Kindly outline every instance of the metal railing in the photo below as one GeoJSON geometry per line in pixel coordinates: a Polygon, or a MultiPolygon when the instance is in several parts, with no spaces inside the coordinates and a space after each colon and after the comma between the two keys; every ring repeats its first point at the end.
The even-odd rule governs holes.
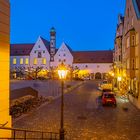
{"type": "Polygon", "coordinates": [[[0,130],[3,130],[4,133],[4,131],[7,132],[9,131],[9,134],[10,132],[12,136],[10,137],[6,136],[8,137],[1,137],[0,135],[0,139],[15,140],[31,140],[36,139],[40,140],[38,139],[43,140],[59,140],[59,133],[51,132],[40,131],[34,130],[21,129],[17,128],[16,128],[0,127],[0,130]]]}

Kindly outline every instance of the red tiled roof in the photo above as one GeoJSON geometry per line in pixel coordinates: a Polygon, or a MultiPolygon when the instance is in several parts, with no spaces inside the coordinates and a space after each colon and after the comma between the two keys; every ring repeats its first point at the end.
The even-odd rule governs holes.
{"type": "Polygon", "coordinates": [[[23,55],[21,56],[25,55],[29,55],[34,45],[35,44],[11,44],[10,47],[10,55],[13,56],[20,56],[23,55]]]}
{"type": "Polygon", "coordinates": [[[74,63],[113,63],[113,51],[76,51],[78,52],[73,52],[74,59],[74,63]]]}
{"type": "Polygon", "coordinates": [[[136,0],[138,7],[140,13],[140,0],[136,0]]]}

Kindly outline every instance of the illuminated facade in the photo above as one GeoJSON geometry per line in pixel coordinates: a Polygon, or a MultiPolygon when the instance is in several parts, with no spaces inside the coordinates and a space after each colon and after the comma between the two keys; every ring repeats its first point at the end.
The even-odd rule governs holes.
{"type": "Polygon", "coordinates": [[[50,71],[60,65],[62,62],[73,69],[79,68],[79,74],[76,76],[84,77],[88,77],[91,79],[100,79],[104,78],[107,73],[112,69],[113,57],[113,53],[111,50],[99,51],[73,51],[64,41],[59,48],[60,49],[56,49],[56,33],[54,28],[51,28],[50,33],[50,42],[40,36],[34,44],[11,44],[11,59],[10,57],[11,65],[11,70],[15,71],[20,67],[25,68],[27,72],[30,69],[34,69],[38,67],[43,67],[43,70],[50,71]]]}
{"type": "MultiPolygon", "coordinates": [[[[0,76],[1,74],[0,79],[0,127],[3,126],[7,127],[11,127],[11,118],[9,114],[9,75],[10,55],[10,45],[9,47],[10,41],[10,7],[9,0],[0,0],[0,76]]],[[[10,132],[7,132],[0,130],[0,137],[6,136],[10,136],[10,132]]]]}
{"type": "MultiPolygon", "coordinates": [[[[124,18],[123,27],[123,33],[121,41],[122,41],[122,62],[122,72],[120,75],[125,82],[127,86],[127,91],[130,91],[129,98],[139,109],[140,107],[140,1],[138,0],[126,0],[126,5],[124,18]]],[[[117,53],[116,49],[114,54],[117,53]]],[[[120,82],[123,83],[123,81],[120,82]]],[[[114,65],[116,64],[115,62],[114,65]]]]}

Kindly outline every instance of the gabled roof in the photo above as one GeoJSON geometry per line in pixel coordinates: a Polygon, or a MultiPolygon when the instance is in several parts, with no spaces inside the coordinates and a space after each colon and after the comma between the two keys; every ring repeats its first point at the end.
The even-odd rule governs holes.
{"type": "MultiPolygon", "coordinates": [[[[19,56],[30,55],[30,53],[33,48],[35,44],[36,43],[30,43],[32,44],[28,43],[30,44],[11,44],[10,47],[11,52],[10,53],[11,56],[19,56]]],[[[42,37],[40,37],[46,47],[49,53],[50,44],[51,43],[42,37]]]]}
{"type": "Polygon", "coordinates": [[[44,38],[40,36],[41,39],[45,45],[49,53],[50,43],[50,42],[45,39],[44,38]]]}
{"type": "Polygon", "coordinates": [[[65,43],[64,43],[71,53],[72,55],[73,51],[69,45],[65,43]]]}
{"type": "Polygon", "coordinates": [[[10,55],[13,56],[20,56],[29,55],[34,45],[33,43],[31,44],[11,44],[10,47],[10,55]]]}
{"type": "Polygon", "coordinates": [[[140,0],[132,0],[132,1],[135,11],[137,18],[140,19],[140,0]]]}
{"type": "Polygon", "coordinates": [[[113,51],[109,51],[111,50],[107,51],[79,51],[73,52],[74,59],[74,63],[113,63],[113,51]]]}

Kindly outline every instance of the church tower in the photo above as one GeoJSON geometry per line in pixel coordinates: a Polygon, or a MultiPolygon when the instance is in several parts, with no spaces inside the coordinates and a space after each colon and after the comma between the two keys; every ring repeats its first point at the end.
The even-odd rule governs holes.
{"type": "Polygon", "coordinates": [[[56,32],[54,27],[52,27],[50,31],[50,61],[54,61],[54,57],[56,48],[56,32]]]}

